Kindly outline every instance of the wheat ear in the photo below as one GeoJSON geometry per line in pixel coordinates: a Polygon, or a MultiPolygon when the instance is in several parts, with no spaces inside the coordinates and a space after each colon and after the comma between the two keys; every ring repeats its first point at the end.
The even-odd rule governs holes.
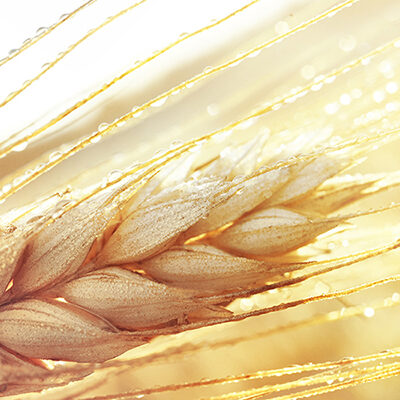
{"type": "MultiPolygon", "coordinates": [[[[201,149],[189,160],[177,150],[130,172],[85,196],[75,193],[75,203],[64,205],[58,212],[55,205],[38,215],[34,208],[2,228],[2,259],[0,323],[0,343],[7,349],[27,359],[47,359],[83,362],[101,362],[147,342],[165,329],[166,333],[230,320],[232,313],[227,306],[235,299],[267,290],[268,286],[286,286],[294,284],[286,275],[312,268],[312,275],[334,269],[360,261],[355,256],[339,261],[284,263],[284,256],[293,250],[314,241],[319,235],[362,213],[335,216],[299,211],[291,205],[316,201],[324,184],[330,188],[330,203],[343,202],[343,184],[332,178],[354,163],[356,157],[368,151],[372,143],[388,141],[383,135],[366,140],[346,142],[314,152],[306,145],[286,161],[276,163],[272,157],[260,157],[263,147],[254,147],[251,151],[244,145],[230,147],[232,163],[220,156],[207,161],[207,151],[201,149]],[[282,255],[279,262],[266,259],[277,254],[282,255]]],[[[355,184],[347,203],[362,197],[365,185],[355,184]]],[[[368,257],[390,250],[393,246],[371,253],[368,257]]],[[[375,185],[379,179],[367,180],[368,186],[375,185]]]]}

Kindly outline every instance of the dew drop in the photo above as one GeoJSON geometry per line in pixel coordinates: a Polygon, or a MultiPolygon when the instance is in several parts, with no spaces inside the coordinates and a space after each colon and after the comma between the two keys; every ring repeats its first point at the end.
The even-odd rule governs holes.
{"type": "Polygon", "coordinates": [[[250,58],[254,58],[258,56],[261,52],[261,48],[260,50],[257,50],[251,53],[246,57],[250,58]]]}
{"type": "Polygon", "coordinates": [[[19,144],[13,148],[13,151],[18,152],[20,152],[26,149],[27,145],[27,144],[28,143],[24,142],[19,144]]]}
{"type": "Polygon", "coordinates": [[[12,186],[11,184],[5,184],[2,188],[2,192],[5,193],[9,192],[11,190],[12,186]]]}
{"type": "Polygon", "coordinates": [[[276,33],[280,35],[287,33],[289,30],[289,24],[285,21],[280,21],[276,23],[274,28],[276,33]]]}
{"type": "Polygon", "coordinates": [[[312,85],[311,90],[313,91],[317,91],[321,89],[323,85],[322,83],[318,83],[320,84],[316,84],[312,85]]]}
{"type": "Polygon", "coordinates": [[[67,18],[67,16],[68,18],[70,14],[67,13],[65,14],[60,15],[59,20],[61,21],[67,18]]]}
{"type": "MultiPolygon", "coordinates": [[[[395,291],[392,295],[392,300],[395,302],[399,302],[400,300],[400,294],[396,292],[395,291]]],[[[4,192],[4,189],[3,190],[4,192]]]]}
{"type": "Polygon", "coordinates": [[[90,139],[90,142],[94,144],[99,142],[101,140],[101,136],[100,135],[98,136],[94,136],[94,137],[90,139]]]}
{"type": "Polygon", "coordinates": [[[375,102],[380,103],[385,99],[385,93],[381,90],[376,90],[373,94],[373,98],[375,102]]]}
{"type": "Polygon", "coordinates": [[[99,131],[103,131],[108,128],[109,124],[107,123],[102,123],[98,125],[98,129],[99,131]]]}
{"type": "Polygon", "coordinates": [[[118,127],[121,127],[125,125],[126,124],[126,120],[122,120],[118,122],[116,122],[116,126],[118,127]]]}
{"type": "Polygon", "coordinates": [[[274,104],[272,107],[272,110],[277,111],[275,110],[279,110],[282,106],[282,104],[280,103],[276,103],[278,104],[274,104]]]}
{"type": "Polygon", "coordinates": [[[18,50],[19,49],[12,49],[8,52],[9,56],[13,56],[18,50]]]}
{"type": "Polygon", "coordinates": [[[140,110],[139,112],[140,107],[136,106],[134,107],[133,107],[131,111],[134,115],[134,117],[138,118],[139,117],[143,114],[143,110],[140,110]]]}
{"type": "Polygon", "coordinates": [[[398,88],[398,84],[395,82],[392,81],[387,83],[385,88],[386,90],[389,94],[393,94],[397,92],[398,88]]]}
{"type": "Polygon", "coordinates": [[[181,140],[174,140],[171,144],[172,146],[177,147],[181,146],[185,143],[181,140]]]}
{"type": "Polygon", "coordinates": [[[364,67],[365,66],[369,64],[371,62],[371,58],[369,57],[366,58],[361,61],[361,63],[364,67]]]}
{"type": "Polygon", "coordinates": [[[17,186],[24,181],[24,177],[22,176],[18,176],[20,177],[16,177],[13,181],[13,186],[17,186]]]}
{"type": "Polygon", "coordinates": [[[110,171],[107,177],[109,182],[111,182],[120,178],[123,174],[121,170],[116,169],[111,171],[110,171]]]}
{"type": "Polygon", "coordinates": [[[324,81],[325,83],[329,84],[334,82],[336,78],[336,76],[329,76],[331,77],[327,77],[324,81]]]}
{"type": "Polygon", "coordinates": [[[348,36],[345,36],[339,40],[339,47],[342,51],[347,52],[349,52],[353,50],[356,46],[357,42],[355,37],[351,35],[346,35],[348,36]]]}
{"type": "Polygon", "coordinates": [[[340,96],[340,103],[343,105],[349,105],[351,102],[351,96],[349,94],[345,93],[340,96]]]}
{"type": "Polygon", "coordinates": [[[368,318],[372,318],[375,314],[375,310],[371,307],[366,307],[363,312],[364,316],[368,318]]]}
{"type": "Polygon", "coordinates": [[[161,107],[166,102],[167,98],[165,97],[166,98],[162,98],[158,100],[151,104],[152,107],[161,107]]]}
{"type": "Polygon", "coordinates": [[[211,116],[216,116],[219,112],[219,108],[217,104],[213,103],[207,106],[207,113],[211,116]]]}
{"type": "Polygon", "coordinates": [[[54,152],[52,153],[51,153],[49,157],[49,161],[51,162],[55,161],[61,157],[62,153],[60,152],[54,152]]]}
{"type": "Polygon", "coordinates": [[[256,118],[253,118],[249,119],[240,123],[237,127],[239,129],[243,130],[247,129],[253,125],[256,121],[256,118]]]}
{"type": "Polygon", "coordinates": [[[46,32],[48,29],[47,27],[39,27],[36,32],[37,35],[40,35],[46,32]]]}
{"type": "Polygon", "coordinates": [[[336,113],[338,111],[339,107],[338,103],[334,102],[336,103],[330,103],[325,106],[325,108],[324,108],[326,113],[331,115],[336,113]]]}
{"type": "Polygon", "coordinates": [[[301,74],[304,79],[308,80],[312,79],[315,75],[315,68],[311,65],[304,65],[301,70],[301,74]]]}

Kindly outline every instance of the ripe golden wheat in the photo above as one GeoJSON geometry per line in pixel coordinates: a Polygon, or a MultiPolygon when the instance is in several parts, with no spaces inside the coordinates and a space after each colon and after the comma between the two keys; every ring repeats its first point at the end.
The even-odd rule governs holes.
{"type": "MultiPolygon", "coordinates": [[[[400,245],[395,222],[391,231],[380,227],[348,229],[351,222],[369,220],[383,214],[396,215],[400,202],[381,200],[400,185],[399,172],[348,172],[382,147],[396,146],[400,130],[396,123],[397,111],[387,106],[381,117],[392,122],[375,127],[376,119],[361,121],[350,135],[340,136],[332,130],[310,130],[301,134],[295,129],[273,133],[251,129],[252,125],[266,114],[278,111],[389,51],[398,48],[398,39],[391,40],[307,83],[277,97],[272,102],[203,136],[173,144],[147,160],[115,170],[99,181],[95,168],[88,171],[90,184],[85,188],[68,179],[56,190],[46,190],[33,201],[5,210],[0,219],[0,393],[5,396],[31,393],[49,389],[42,394],[59,398],[80,398],[91,393],[92,385],[85,377],[98,374],[112,380],[129,368],[238,343],[247,337],[190,342],[176,334],[195,332],[212,332],[230,322],[238,322],[316,302],[344,297],[399,280],[399,274],[361,276],[355,266],[397,249],[400,245]],[[347,251],[329,251],[329,240],[351,241],[347,251]],[[81,384],[62,394],[50,390],[81,379],[81,384]],[[142,348],[145,355],[116,358],[129,350],[142,348]],[[316,294],[308,283],[332,282],[316,294]],[[336,276],[342,276],[348,285],[335,284],[336,276]],[[374,206],[365,206],[372,197],[374,206]]],[[[384,352],[338,360],[172,384],[127,392],[97,395],[98,399],[127,398],[283,376],[288,380],[227,393],[209,391],[213,399],[296,399],[319,395],[400,374],[399,348],[384,352]],[[298,379],[289,380],[291,374],[301,374],[298,379]]],[[[116,134],[127,121],[173,95],[270,47],[342,11],[356,1],[347,0],[219,65],[186,80],[76,142],[60,148],[49,156],[44,154],[3,179],[0,197],[7,206],[13,195],[54,167],[103,137],[116,134]]],[[[209,25],[184,36],[90,94],[33,131],[12,135],[1,143],[0,155],[7,158],[20,144],[29,145],[42,133],[128,75],[180,43],[235,17],[258,2],[253,1],[209,25]]],[[[1,106],[6,106],[88,37],[109,23],[146,2],[140,1],[119,12],[77,42],[34,77],[5,99],[1,106]]],[[[349,306],[349,314],[319,316],[306,322],[312,325],[364,314],[365,307],[349,306]]],[[[0,63],[4,65],[58,27],[60,23],[0,63]]],[[[397,304],[398,299],[392,298],[370,309],[388,308],[397,304]]]]}

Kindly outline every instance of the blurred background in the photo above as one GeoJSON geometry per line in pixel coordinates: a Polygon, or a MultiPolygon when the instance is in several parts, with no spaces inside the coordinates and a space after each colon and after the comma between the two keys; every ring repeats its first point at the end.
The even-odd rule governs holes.
{"type": "MultiPolygon", "coordinates": [[[[24,176],[30,176],[35,164],[49,162],[73,144],[177,85],[230,60],[303,24],[305,28],[233,65],[185,87],[155,104],[53,168],[0,204],[1,213],[26,204],[69,183],[78,188],[99,181],[112,171],[126,168],[136,162],[145,160],[174,142],[204,135],[241,118],[260,108],[275,104],[269,112],[238,127],[234,133],[236,140],[245,141],[259,134],[281,137],[284,145],[287,134],[352,137],[391,130],[400,125],[400,3],[395,0],[361,0],[327,18],[308,26],[304,23],[340,3],[332,0],[287,0],[276,2],[261,0],[214,27],[185,40],[144,65],[139,64],[171,43],[226,16],[249,3],[241,0],[188,2],[181,0],[113,1],[99,0],[91,2],[70,19],[67,14],[84,4],[83,0],[53,1],[3,0],[0,4],[0,59],[14,55],[26,39],[40,35],[60,19],[65,21],[37,43],[0,66],[0,143],[3,148],[14,144],[27,135],[36,136],[27,143],[17,144],[6,157],[0,158],[0,194],[4,194],[24,176]],[[118,76],[123,76],[114,84],[54,124],[52,120],[118,76]],[[77,44],[88,32],[129,7],[123,14],[77,44]],[[37,135],[38,131],[46,123],[50,126],[37,135]],[[358,63],[350,63],[370,53],[358,63]],[[302,95],[290,100],[299,90],[302,95]],[[336,70],[328,80],[325,75],[336,70]],[[137,70],[125,73],[136,66],[137,70]]],[[[144,349],[138,349],[122,357],[133,359],[130,368],[104,379],[101,373],[91,378],[95,384],[91,396],[141,388],[283,367],[291,365],[320,362],[382,351],[399,345],[400,326],[398,322],[400,285],[393,283],[338,300],[325,301],[239,322],[187,333],[173,338],[162,338],[144,349]],[[155,362],[142,363],[140,357],[175,344],[202,344],[199,349],[155,362]]],[[[313,279],[300,289],[264,294],[234,306],[244,311],[297,298],[306,292],[314,295],[340,289],[398,272],[399,254],[393,253],[329,275],[329,279],[313,279]]],[[[326,399],[398,399],[400,388],[399,377],[319,397],[326,399]]],[[[356,222],[360,238],[353,247],[374,246],[386,237],[374,238],[366,234],[377,227],[392,227],[387,232],[393,236],[398,233],[400,213],[395,211],[356,222]]],[[[396,141],[378,150],[350,172],[375,172],[398,171],[400,144],[396,141]]],[[[151,399],[194,399],[262,385],[264,380],[230,385],[154,394],[151,399]]],[[[400,199],[397,189],[356,204],[355,209],[374,207],[400,199]]],[[[345,253],[349,237],[344,234],[334,239],[328,237],[315,251],[325,248],[345,253]]],[[[49,398],[62,398],[55,390],[49,398]]],[[[268,382],[281,382],[280,377],[268,382]]]]}

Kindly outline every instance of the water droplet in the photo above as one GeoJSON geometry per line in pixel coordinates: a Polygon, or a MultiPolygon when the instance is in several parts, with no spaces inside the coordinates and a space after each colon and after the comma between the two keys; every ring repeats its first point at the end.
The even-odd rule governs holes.
{"type": "Polygon", "coordinates": [[[167,98],[165,97],[166,98],[162,98],[158,100],[151,104],[152,107],[160,107],[166,102],[167,98]]]}
{"type": "Polygon", "coordinates": [[[187,36],[189,33],[187,32],[182,32],[179,36],[179,38],[183,38],[187,36]]]}
{"type": "Polygon", "coordinates": [[[101,189],[102,188],[108,187],[107,186],[109,182],[107,178],[106,177],[102,179],[101,183],[100,187],[101,185],[101,189]]]}
{"type": "Polygon", "coordinates": [[[285,21],[280,21],[276,23],[274,28],[276,33],[279,35],[280,35],[284,34],[288,32],[290,28],[289,29],[289,24],[285,21]]]}
{"type": "Polygon", "coordinates": [[[368,318],[372,318],[375,314],[375,312],[374,308],[370,307],[366,307],[364,310],[364,316],[366,316],[368,318]]]}
{"type": "Polygon", "coordinates": [[[258,56],[261,52],[261,48],[260,50],[257,50],[251,53],[246,57],[250,58],[254,58],[258,56]]]}
{"type": "Polygon", "coordinates": [[[8,52],[9,56],[13,56],[16,52],[17,54],[18,49],[12,49],[8,52]]]}
{"type": "Polygon", "coordinates": [[[304,79],[308,80],[312,79],[315,75],[316,72],[314,67],[311,65],[304,65],[301,70],[301,74],[304,79]]]}
{"type": "Polygon", "coordinates": [[[164,149],[160,149],[154,153],[155,158],[156,157],[159,157],[163,155],[165,152],[165,150],[164,149]]]}
{"type": "Polygon", "coordinates": [[[27,145],[27,142],[24,142],[19,144],[13,148],[13,151],[18,152],[20,152],[26,149],[27,145]]]}
{"type": "Polygon", "coordinates": [[[126,124],[126,120],[122,120],[120,121],[114,121],[116,122],[116,126],[119,127],[121,127],[125,125],[126,124]]]}
{"type": "Polygon", "coordinates": [[[65,14],[60,15],[59,19],[60,21],[66,19],[68,17],[69,17],[70,14],[67,13],[65,14]]]}
{"type": "Polygon", "coordinates": [[[5,193],[6,193],[11,190],[12,186],[11,184],[5,184],[2,189],[2,192],[5,193]]]}
{"type": "Polygon", "coordinates": [[[98,130],[101,131],[102,131],[108,128],[109,124],[107,123],[102,123],[98,125],[98,130]]]}
{"type": "Polygon", "coordinates": [[[343,105],[349,105],[351,102],[351,96],[349,94],[345,93],[340,96],[340,103],[343,105]]]}
{"type": "Polygon", "coordinates": [[[48,29],[47,27],[39,27],[36,32],[37,35],[40,35],[46,32],[48,29]]]}
{"type": "Polygon", "coordinates": [[[47,69],[49,67],[50,63],[44,63],[41,67],[42,70],[47,69]]]}
{"type": "Polygon", "coordinates": [[[385,110],[388,112],[393,112],[397,110],[396,104],[392,102],[390,102],[385,105],[385,110]]]}
{"type": "Polygon", "coordinates": [[[62,156],[62,153],[60,152],[54,152],[50,154],[49,159],[50,162],[56,161],[58,159],[62,156]]]}
{"type": "Polygon", "coordinates": [[[107,177],[109,182],[110,182],[114,181],[118,179],[123,175],[122,171],[116,169],[111,171],[110,171],[107,177]]]}
{"type": "Polygon", "coordinates": [[[316,84],[312,85],[311,90],[313,91],[317,91],[321,89],[323,85],[322,83],[318,83],[320,84],[316,84]]]}
{"type": "Polygon", "coordinates": [[[395,302],[399,302],[400,300],[400,294],[396,292],[395,291],[392,295],[392,300],[395,302]]]}
{"type": "Polygon", "coordinates": [[[181,146],[185,143],[181,140],[174,140],[171,144],[172,146],[177,147],[181,146]]]}
{"type": "Polygon", "coordinates": [[[276,103],[278,104],[274,104],[272,107],[272,110],[277,111],[275,110],[279,110],[282,106],[282,103],[276,103]]]}
{"type": "Polygon", "coordinates": [[[380,103],[384,100],[385,96],[385,93],[381,90],[376,90],[373,94],[373,98],[375,102],[380,103]]]}
{"type": "Polygon", "coordinates": [[[361,63],[364,67],[365,66],[369,64],[371,60],[371,58],[369,57],[366,58],[361,61],[361,63]]]}
{"type": "MultiPolygon", "coordinates": [[[[329,76],[331,77],[327,77],[324,81],[324,83],[325,83],[329,84],[334,82],[336,78],[336,76],[329,76]]],[[[346,72],[345,70],[342,72],[346,72]]]]}
{"type": "Polygon", "coordinates": [[[90,139],[90,142],[94,144],[99,142],[101,140],[101,136],[100,135],[98,136],[94,136],[94,137],[90,139]]]}
{"type": "Polygon", "coordinates": [[[28,169],[29,170],[26,170],[24,175],[26,176],[24,177],[29,177],[34,174],[34,170],[30,169],[28,169]]]}
{"type": "Polygon", "coordinates": [[[336,102],[334,103],[330,103],[325,106],[325,108],[324,108],[326,113],[331,115],[336,113],[337,112],[339,108],[339,104],[336,102]]]}
{"type": "Polygon", "coordinates": [[[242,122],[236,127],[239,129],[240,129],[244,130],[250,128],[257,120],[258,119],[254,117],[254,118],[249,119],[242,122]]]}
{"type": "Polygon", "coordinates": [[[137,118],[141,116],[143,112],[143,110],[140,110],[139,112],[140,107],[136,106],[134,106],[131,111],[134,115],[136,119],[137,118]]]}
{"type": "Polygon", "coordinates": [[[219,112],[219,108],[217,104],[213,103],[207,106],[207,111],[210,116],[214,116],[218,114],[219,112]]]}
{"type": "Polygon", "coordinates": [[[20,184],[24,181],[24,177],[22,176],[18,176],[20,177],[16,177],[13,181],[13,185],[15,186],[18,186],[20,184]]]}
{"type": "Polygon", "coordinates": [[[387,83],[385,88],[386,90],[389,94],[393,94],[397,92],[398,88],[398,84],[395,82],[392,81],[387,83]]]}
{"type": "Polygon", "coordinates": [[[351,35],[346,35],[339,40],[339,47],[342,51],[349,52],[353,50],[356,47],[357,41],[355,37],[351,35]]]}

